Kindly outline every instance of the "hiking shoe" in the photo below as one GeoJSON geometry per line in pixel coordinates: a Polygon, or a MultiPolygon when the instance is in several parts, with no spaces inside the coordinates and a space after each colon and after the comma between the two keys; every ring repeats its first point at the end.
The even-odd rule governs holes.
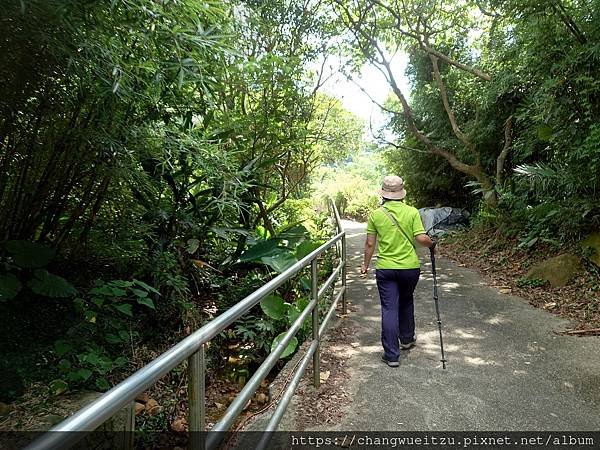
{"type": "Polygon", "coordinates": [[[400,342],[399,345],[400,349],[405,350],[407,350],[415,346],[416,344],[416,340],[417,340],[416,336],[414,336],[412,341],[405,343],[400,342]]]}
{"type": "Polygon", "coordinates": [[[384,354],[383,356],[382,354],[382,361],[385,363],[390,367],[399,367],[399,361],[391,361],[386,359],[384,354]]]}

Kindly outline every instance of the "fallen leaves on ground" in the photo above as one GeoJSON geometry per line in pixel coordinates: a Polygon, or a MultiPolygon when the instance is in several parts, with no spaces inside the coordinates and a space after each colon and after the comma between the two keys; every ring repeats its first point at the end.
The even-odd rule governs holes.
{"type": "Polygon", "coordinates": [[[346,364],[354,349],[360,345],[356,341],[356,328],[347,319],[342,321],[336,326],[329,330],[321,346],[321,370],[320,374],[321,386],[316,390],[312,384],[313,376],[312,369],[308,369],[296,392],[296,398],[298,402],[296,417],[296,427],[300,431],[324,424],[334,423],[344,415],[343,408],[352,401],[349,392],[349,376],[346,370],[346,364]]]}

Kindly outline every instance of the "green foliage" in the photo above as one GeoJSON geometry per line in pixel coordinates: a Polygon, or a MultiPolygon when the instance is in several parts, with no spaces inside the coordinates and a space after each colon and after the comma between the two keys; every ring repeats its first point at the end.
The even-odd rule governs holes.
{"type": "Polygon", "coordinates": [[[534,278],[531,279],[523,277],[517,280],[516,284],[517,286],[522,288],[524,287],[528,287],[535,288],[544,286],[548,284],[548,282],[549,281],[540,279],[534,278]]]}
{"type": "Polygon", "coordinates": [[[283,299],[279,296],[271,294],[261,300],[260,304],[261,308],[266,315],[272,319],[279,320],[283,318],[287,310],[286,305],[283,299]]]}
{"type": "MultiPolygon", "coordinates": [[[[246,236],[247,248],[232,268],[236,268],[236,273],[229,276],[215,276],[212,281],[221,288],[215,292],[219,311],[226,309],[254,291],[275,275],[284,268],[277,265],[282,262],[294,263],[323,244],[322,238],[329,238],[333,232],[328,213],[316,214],[308,201],[298,200],[281,208],[292,212],[287,219],[282,216],[278,217],[276,234],[272,235],[263,227],[257,227],[254,233],[250,233],[246,236]],[[309,231],[304,223],[314,227],[316,231],[309,231]],[[296,219],[302,219],[302,225],[296,219]]],[[[299,274],[262,300],[260,304],[215,339],[215,351],[222,357],[227,355],[229,362],[226,367],[232,379],[241,383],[245,382],[254,364],[258,363],[271,351],[276,337],[287,331],[309,303],[307,297],[311,291],[307,268],[299,274]]],[[[310,334],[311,320],[306,320],[292,341],[285,350],[286,357],[296,352],[296,347],[310,334]]],[[[319,259],[319,279],[323,280],[331,273],[333,253],[328,252],[319,259]]],[[[325,308],[326,302],[324,298],[322,302],[325,308]]]]}
{"type": "MultiPolygon", "coordinates": [[[[386,148],[383,152],[383,156],[388,172],[398,174],[403,178],[407,192],[407,202],[418,208],[437,206],[451,206],[472,209],[478,202],[477,196],[471,195],[476,192],[465,189],[468,183],[468,178],[463,174],[454,170],[446,160],[425,152],[405,149],[386,148]]],[[[415,141],[407,137],[405,141],[412,147],[419,147],[415,141]]],[[[396,126],[393,120],[392,125],[396,126]]]]}
{"type": "Polygon", "coordinates": [[[295,257],[300,260],[319,248],[324,242],[318,241],[313,241],[307,240],[300,243],[297,247],[295,251],[295,257]]]}
{"type": "Polygon", "coordinates": [[[322,245],[322,241],[314,241],[310,240],[310,235],[307,229],[302,225],[295,225],[290,228],[284,230],[276,236],[268,239],[256,239],[240,257],[238,262],[242,263],[247,262],[259,262],[267,266],[278,273],[282,273],[312,251],[322,245]]]}
{"type": "Polygon", "coordinates": [[[77,290],[72,285],[63,278],[59,276],[51,274],[45,270],[34,270],[34,277],[27,284],[30,289],[36,294],[51,297],[71,297],[77,294],[77,290]]]}
{"type": "Polygon", "coordinates": [[[261,258],[261,262],[269,267],[278,273],[282,273],[293,265],[298,262],[294,254],[283,251],[275,255],[261,258]]]}
{"type": "MultiPolygon", "coordinates": [[[[305,276],[288,283],[276,293],[269,294],[260,301],[260,308],[264,314],[262,318],[253,320],[246,318],[235,326],[235,334],[242,338],[244,342],[251,343],[255,349],[265,351],[274,348],[280,341],[285,332],[297,319],[309,303],[306,297],[307,291],[310,291],[310,284],[305,276]]],[[[276,272],[280,273],[322,245],[321,241],[312,240],[309,232],[304,226],[292,224],[284,225],[277,236],[266,240],[254,238],[254,242],[247,251],[242,254],[239,263],[248,262],[260,262],[276,272]],[[269,256],[262,256],[268,252],[269,256]]],[[[297,336],[292,339],[280,358],[284,358],[294,353],[298,344],[302,342],[311,325],[309,320],[306,320],[297,336]]],[[[324,275],[331,273],[332,265],[330,261],[331,255],[327,254],[320,260],[320,270],[324,275]]],[[[322,227],[322,231],[329,232],[328,227],[322,227]]]]}
{"type": "Polygon", "coordinates": [[[323,220],[323,217],[329,218],[329,215],[321,216],[315,209],[313,203],[310,198],[305,197],[301,198],[290,198],[273,213],[273,223],[276,227],[276,231],[282,231],[291,224],[302,224],[311,235],[316,238],[320,236],[322,232],[319,221],[323,220]]]}
{"type": "Polygon", "coordinates": [[[0,271],[0,303],[15,298],[21,291],[24,284],[35,294],[47,297],[56,298],[71,297],[76,295],[77,291],[74,286],[62,277],[50,273],[46,270],[41,268],[49,264],[54,256],[54,252],[46,246],[22,240],[9,240],[4,245],[8,255],[0,259],[4,267],[0,271]]]}
{"type": "Polygon", "coordinates": [[[253,245],[240,256],[239,261],[242,262],[256,261],[260,260],[265,257],[273,256],[281,253],[283,251],[279,247],[280,239],[269,239],[265,240],[261,240],[253,245]]]}
{"type": "Polygon", "coordinates": [[[3,301],[9,300],[15,297],[21,289],[22,285],[18,278],[12,273],[6,273],[4,274],[0,274],[0,302],[5,302],[3,301]]]}
{"type": "Polygon", "coordinates": [[[81,319],[68,330],[65,338],[54,341],[54,351],[58,360],[57,369],[64,379],[55,380],[51,390],[57,395],[65,391],[71,385],[93,385],[95,389],[106,390],[110,388],[109,376],[116,371],[126,368],[129,364],[128,351],[140,334],[132,328],[138,316],[156,309],[153,297],[161,295],[155,288],[139,280],[128,281],[124,280],[103,281],[98,279],[85,296],[74,300],[74,306],[81,319]]]}
{"type": "MultiPolygon", "coordinates": [[[[261,300],[260,307],[264,315],[260,317],[250,314],[239,320],[233,328],[234,335],[239,338],[247,345],[251,345],[250,357],[246,350],[245,357],[256,358],[262,353],[267,353],[273,350],[290,327],[300,315],[309,302],[305,297],[299,297],[300,293],[293,287],[283,294],[297,297],[292,303],[286,302],[279,294],[270,294],[261,300]]],[[[310,321],[306,320],[297,334],[286,347],[280,358],[286,358],[295,352],[299,343],[303,341],[310,329],[310,321]]]]}
{"type": "MultiPolygon", "coordinates": [[[[308,304],[308,300],[304,298],[300,298],[293,303],[286,303],[283,298],[277,295],[270,295],[261,300],[260,307],[269,318],[275,320],[272,330],[279,329],[282,325],[287,329],[274,338],[270,347],[271,351],[277,346],[289,327],[296,321],[308,304]]],[[[284,358],[294,353],[297,347],[299,341],[295,336],[289,343],[279,358],[284,358]]],[[[309,324],[307,319],[303,324],[302,330],[305,332],[309,324]]]]}
{"type": "Polygon", "coordinates": [[[53,258],[54,254],[53,250],[46,246],[27,241],[19,240],[12,240],[6,242],[4,246],[11,255],[14,261],[14,263],[23,268],[41,268],[47,266],[53,258]]]}
{"type": "Polygon", "coordinates": [[[600,211],[596,198],[599,191],[600,155],[600,129],[598,125],[600,86],[596,62],[600,56],[596,44],[600,31],[595,18],[600,12],[597,1],[588,5],[566,4],[562,12],[550,3],[536,5],[511,2],[503,6],[508,18],[492,35],[498,60],[503,59],[506,63],[506,78],[497,81],[504,83],[504,90],[520,101],[517,111],[519,127],[514,143],[513,163],[515,167],[514,175],[504,188],[501,200],[503,223],[519,223],[513,231],[520,236],[522,245],[531,248],[538,242],[547,242],[555,245],[576,240],[600,226],[600,211]],[[523,18],[513,23],[511,18],[519,15],[523,18]]]}
{"type": "MultiPolygon", "coordinates": [[[[292,338],[287,345],[281,354],[279,358],[285,358],[289,356],[294,353],[298,345],[298,340],[296,337],[292,337],[292,338]]],[[[286,333],[282,333],[274,338],[271,348],[272,352],[280,343],[286,333]]]]}
{"type": "MultiPolygon", "coordinates": [[[[410,56],[407,74],[411,83],[410,104],[415,125],[430,141],[473,169],[479,167],[488,175],[487,179],[464,175],[414,134],[401,113],[389,114],[389,125],[398,136],[393,146],[387,146],[385,158],[388,169],[405,177],[408,194],[415,196],[417,206],[445,205],[460,206],[480,211],[478,220],[519,238],[522,247],[533,248],[540,242],[558,245],[572,242],[600,227],[600,210],[598,204],[600,164],[600,102],[600,82],[597,69],[600,53],[598,45],[600,4],[596,2],[533,2],[510,1],[461,4],[443,2],[424,6],[413,2],[403,3],[402,8],[378,9],[376,26],[368,31],[379,37],[383,45],[404,47],[410,56]],[[443,101],[437,81],[432,77],[433,65],[431,58],[410,34],[397,35],[398,28],[420,22],[417,17],[434,18],[422,26],[429,30],[428,45],[446,57],[437,60],[447,95],[447,106],[443,101]],[[507,130],[510,141],[504,167],[498,165],[498,158],[506,141],[507,130]],[[489,81],[477,76],[469,68],[475,68],[490,75],[489,81]],[[479,195],[487,201],[485,211],[479,207],[479,195]],[[448,107],[462,136],[451,124],[448,107]],[[513,118],[512,127],[506,128],[508,116],[513,118]],[[449,64],[448,59],[464,65],[449,64]],[[472,145],[464,145],[465,137],[472,145]],[[398,13],[392,19],[390,11],[398,13]]],[[[403,111],[395,97],[385,103],[388,110],[403,111]]],[[[369,23],[376,13],[364,10],[363,23],[369,23]]]]}
{"type": "Polygon", "coordinates": [[[338,167],[326,167],[321,169],[320,180],[313,185],[314,192],[313,196],[315,203],[327,204],[329,198],[334,199],[339,212],[342,216],[362,221],[366,221],[368,214],[378,206],[379,198],[377,191],[380,187],[382,179],[386,175],[377,153],[364,151],[338,167]]]}
{"type": "MultiPolygon", "coordinates": [[[[0,301],[3,315],[20,318],[1,339],[2,351],[10,347],[10,359],[30,381],[37,377],[53,382],[49,389],[58,395],[71,385],[105,389],[129,367],[128,359],[139,340],[161,342],[190,321],[216,308],[219,313],[319,246],[330,231],[323,214],[314,214],[312,203],[304,198],[317,167],[323,164],[336,164],[361,148],[364,124],[341,106],[340,101],[320,92],[325,74],[317,72],[322,54],[334,45],[341,29],[322,2],[181,0],[176,2],[141,1],[81,2],[74,0],[9,1],[0,12],[0,196],[0,301]],[[42,360],[48,352],[45,342],[57,342],[53,350],[59,358],[55,369],[40,369],[36,362],[21,362],[19,348],[25,342],[30,361],[42,360]],[[90,284],[95,279],[115,280],[90,284]]],[[[306,294],[306,273],[277,292],[290,305],[277,324],[247,324],[244,340],[254,333],[262,352],[268,351],[274,337],[281,332],[285,322],[299,313],[299,298],[306,294]]]]}
{"type": "Polygon", "coordinates": [[[246,343],[252,343],[255,347],[255,352],[268,352],[273,338],[275,335],[275,323],[253,315],[247,315],[236,323],[234,330],[236,336],[246,343]]]}

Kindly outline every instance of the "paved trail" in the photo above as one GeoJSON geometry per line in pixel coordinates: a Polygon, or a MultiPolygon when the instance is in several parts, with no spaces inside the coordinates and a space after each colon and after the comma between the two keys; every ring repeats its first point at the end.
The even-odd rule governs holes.
{"type": "MultiPolygon", "coordinates": [[[[581,338],[555,335],[552,331],[566,328],[569,322],[531,306],[523,300],[499,293],[497,289],[485,286],[476,273],[448,260],[439,258],[438,276],[445,345],[448,367],[445,371],[441,368],[438,337],[432,293],[432,280],[428,256],[424,251],[421,279],[417,288],[415,304],[417,323],[418,346],[409,351],[402,351],[400,368],[389,368],[380,361],[382,350],[380,343],[380,308],[373,271],[367,280],[360,278],[357,271],[361,261],[365,225],[346,221],[349,261],[348,298],[357,309],[346,318],[357,331],[356,341],[360,343],[345,365],[349,375],[347,385],[353,401],[344,407],[342,419],[330,427],[310,427],[314,430],[429,430],[600,430],[600,337],[581,338]]],[[[294,429],[294,420],[301,418],[302,412],[291,410],[283,424],[284,429],[294,429]]]]}

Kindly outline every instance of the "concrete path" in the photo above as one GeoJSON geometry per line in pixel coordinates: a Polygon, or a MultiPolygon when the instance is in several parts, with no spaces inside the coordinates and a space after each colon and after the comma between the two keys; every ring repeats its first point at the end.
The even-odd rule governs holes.
{"type": "MultiPolygon", "coordinates": [[[[351,322],[348,328],[357,330],[355,338],[360,345],[354,349],[345,366],[349,376],[345,383],[353,401],[343,407],[343,417],[333,426],[308,428],[317,431],[355,430],[372,431],[403,430],[488,430],[492,431],[525,430],[600,430],[600,337],[582,338],[556,335],[552,332],[569,326],[568,322],[531,306],[524,300],[503,294],[483,284],[477,273],[440,257],[437,262],[447,370],[441,368],[438,336],[432,293],[431,268],[426,251],[422,255],[422,275],[416,291],[415,308],[417,323],[418,344],[414,349],[402,352],[400,368],[390,368],[381,362],[380,325],[380,308],[373,270],[365,280],[358,273],[364,240],[365,225],[346,221],[349,260],[348,298],[357,310],[343,320],[351,322]]],[[[287,416],[283,429],[294,429],[293,420],[301,420],[302,411],[292,409],[287,416]]]]}

